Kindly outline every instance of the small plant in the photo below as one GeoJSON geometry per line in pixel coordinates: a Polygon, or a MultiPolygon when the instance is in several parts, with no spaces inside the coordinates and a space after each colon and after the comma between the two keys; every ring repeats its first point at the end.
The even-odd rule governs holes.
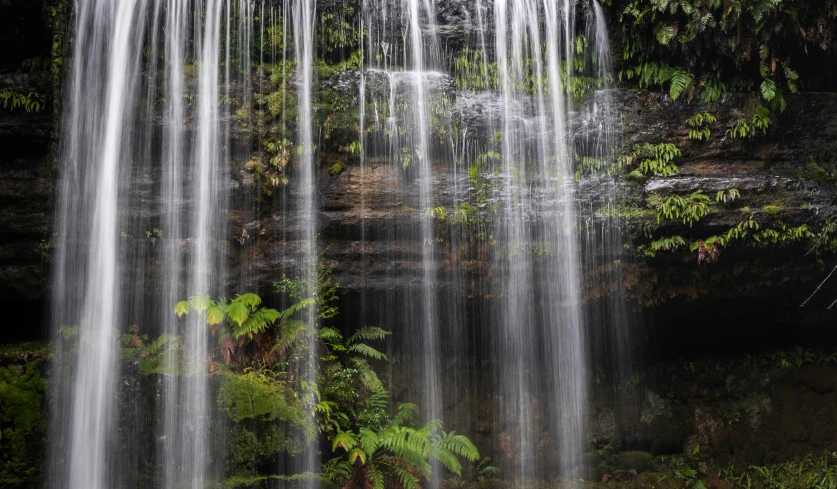
{"type": "Polygon", "coordinates": [[[811,455],[804,458],[767,466],[750,466],[744,471],[739,473],[732,464],[719,473],[721,479],[732,483],[734,489],[760,487],[774,489],[794,488],[817,489],[831,489],[837,486],[837,452],[826,452],[821,456],[816,458],[811,455]]]}
{"type": "Polygon", "coordinates": [[[673,236],[669,237],[663,237],[653,241],[642,251],[646,256],[653,257],[659,252],[664,251],[671,251],[685,245],[685,240],[680,236],[673,236]]]}
{"type": "Polygon", "coordinates": [[[693,449],[687,452],[685,458],[672,457],[671,462],[674,476],[679,479],[684,480],[691,489],[707,489],[701,478],[706,474],[706,465],[699,460],[700,446],[696,444],[693,449]]]}
{"type": "Polygon", "coordinates": [[[647,143],[635,145],[630,153],[619,158],[619,165],[629,166],[638,160],[640,161],[635,172],[640,176],[660,175],[666,177],[679,171],[677,166],[672,162],[677,158],[682,156],[682,152],[673,143],[663,143],[655,145],[647,143]]]}
{"type": "Polygon", "coordinates": [[[661,222],[663,218],[668,219],[678,219],[682,218],[683,223],[691,226],[707,214],[709,210],[709,197],[699,191],[693,193],[688,197],[684,197],[676,195],[672,195],[663,200],[657,209],[657,223],[661,222]]]}
{"type": "Polygon", "coordinates": [[[778,206],[774,205],[767,205],[762,208],[765,214],[770,215],[772,216],[777,215],[781,212],[782,208],[778,206]]]}
{"type": "Polygon", "coordinates": [[[424,210],[424,216],[442,221],[446,220],[447,212],[444,206],[439,206],[435,207],[430,207],[424,210]]]}
{"type": "Polygon", "coordinates": [[[709,125],[717,121],[716,117],[707,112],[699,113],[686,121],[689,128],[689,138],[691,139],[700,141],[708,139],[711,133],[709,125]]]}
{"type": "Polygon", "coordinates": [[[418,414],[418,406],[407,403],[397,405],[394,415],[390,415],[389,396],[386,390],[381,389],[372,393],[358,412],[356,418],[344,429],[338,425],[328,436],[332,442],[332,449],[337,456],[323,465],[324,476],[330,482],[340,487],[348,488],[361,487],[380,489],[387,487],[402,489],[417,489],[423,480],[428,480],[433,476],[432,464],[435,460],[456,475],[461,475],[461,458],[474,462],[480,459],[477,449],[467,437],[451,432],[441,431],[441,421],[433,420],[417,428],[410,426],[418,414]]]}
{"type": "Polygon", "coordinates": [[[716,192],[716,202],[725,204],[728,202],[732,203],[741,196],[738,190],[734,188],[730,189],[723,190],[716,192]]]}
{"type": "Polygon", "coordinates": [[[146,231],[145,234],[147,238],[151,241],[152,245],[156,244],[157,239],[161,239],[162,237],[162,232],[159,228],[155,228],[150,231],[146,231]]]}
{"type": "Polygon", "coordinates": [[[22,108],[27,112],[38,112],[42,110],[43,106],[42,98],[38,93],[31,91],[27,94],[19,93],[7,88],[0,90],[0,101],[3,109],[14,110],[18,108],[22,108]]]}
{"type": "Polygon", "coordinates": [[[758,106],[750,121],[743,119],[737,120],[725,133],[734,139],[743,138],[752,138],[756,136],[758,130],[762,130],[762,135],[766,135],[768,130],[772,123],[770,117],[770,113],[768,109],[762,106],[758,106]]]}

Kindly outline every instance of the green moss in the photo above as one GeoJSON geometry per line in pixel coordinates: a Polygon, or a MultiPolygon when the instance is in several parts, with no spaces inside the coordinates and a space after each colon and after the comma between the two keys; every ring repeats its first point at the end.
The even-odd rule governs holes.
{"type": "Polygon", "coordinates": [[[239,375],[226,373],[217,397],[218,406],[234,421],[238,422],[255,418],[272,421],[277,420],[290,422],[300,425],[304,425],[305,417],[303,407],[299,400],[295,398],[291,389],[282,382],[274,381],[258,374],[249,374],[239,375]]]}
{"type": "Polygon", "coordinates": [[[782,207],[774,205],[767,205],[762,208],[762,209],[765,213],[772,216],[773,215],[777,215],[781,212],[782,208],[782,207]]]}
{"type": "MultiPolygon", "coordinates": [[[[42,375],[45,361],[40,357],[24,362],[0,367],[0,487],[37,487],[41,472],[46,424],[44,417],[44,400],[47,384],[42,375]]],[[[45,350],[44,345],[25,344],[3,348],[3,357],[10,353],[13,358],[22,355],[43,354],[45,350]]]]}
{"type": "Polygon", "coordinates": [[[837,175],[835,175],[834,171],[830,171],[818,164],[813,157],[809,157],[807,167],[808,171],[793,174],[795,178],[801,178],[815,181],[819,183],[824,183],[837,182],[837,175]]]}
{"type": "MultiPolygon", "coordinates": [[[[286,383],[254,372],[241,375],[228,372],[219,375],[221,384],[217,397],[217,404],[233,424],[227,430],[227,473],[236,476],[245,475],[248,479],[252,473],[267,470],[282,453],[293,455],[301,452],[316,436],[317,429],[301,402],[286,383]]],[[[234,484],[227,487],[240,487],[234,484]]]]}
{"type": "Polygon", "coordinates": [[[329,170],[329,174],[333,176],[337,176],[341,174],[345,169],[346,167],[346,163],[342,161],[337,161],[337,162],[333,164],[329,170]]]}

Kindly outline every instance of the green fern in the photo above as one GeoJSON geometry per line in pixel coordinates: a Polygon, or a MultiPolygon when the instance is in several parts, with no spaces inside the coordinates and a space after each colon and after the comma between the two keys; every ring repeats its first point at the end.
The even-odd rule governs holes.
{"type": "Polygon", "coordinates": [[[433,420],[422,426],[415,427],[408,424],[417,416],[418,408],[411,404],[400,404],[395,409],[396,415],[391,416],[389,393],[381,389],[372,393],[359,409],[358,413],[346,428],[334,428],[329,431],[332,449],[336,456],[322,465],[325,479],[340,487],[382,487],[383,481],[389,481],[388,487],[399,489],[417,489],[424,480],[429,480],[433,475],[433,461],[437,462],[458,476],[462,471],[462,461],[476,462],[480,460],[478,450],[467,437],[451,432],[443,432],[441,421],[433,420]]]}

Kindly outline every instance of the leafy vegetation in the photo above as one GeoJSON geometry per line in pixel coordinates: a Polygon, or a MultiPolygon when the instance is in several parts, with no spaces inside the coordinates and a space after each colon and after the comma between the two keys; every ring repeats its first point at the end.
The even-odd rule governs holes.
{"type": "Polygon", "coordinates": [[[730,128],[726,130],[726,134],[734,139],[739,138],[754,138],[760,129],[762,135],[766,135],[771,123],[770,113],[765,107],[758,106],[749,122],[745,119],[737,119],[730,128]]]}
{"type": "Polygon", "coordinates": [[[677,146],[671,143],[661,143],[657,144],[644,143],[635,145],[630,152],[619,157],[618,165],[629,167],[636,164],[636,170],[631,174],[636,177],[657,175],[665,177],[678,173],[678,167],[674,164],[674,160],[683,154],[677,146]]]}
{"type": "Polygon", "coordinates": [[[44,350],[42,346],[36,344],[35,353],[28,345],[0,352],[0,357],[5,365],[0,367],[0,487],[38,488],[38,481],[41,471],[46,430],[45,407],[46,381],[43,376],[45,369],[44,350]]]}
{"type": "Polygon", "coordinates": [[[414,423],[419,408],[411,404],[400,404],[392,414],[388,394],[373,367],[373,362],[387,360],[387,356],[368,343],[384,339],[389,333],[378,327],[362,327],[346,338],[335,328],[320,325],[318,321],[334,318],[339,310],[333,305],[338,285],[332,283],[329,268],[319,268],[314,281],[284,277],[275,287],[292,305],[280,311],[262,306],[261,298],[254,294],[241,294],[232,299],[212,299],[207,296],[195,296],[176,304],[176,315],[198,314],[219,340],[219,349],[225,365],[214,368],[225,377],[218,394],[218,405],[236,425],[231,433],[230,458],[234,463],[234,476],[242,477],[280,452],[297,453],[320,432],[332,443],[333,456],[323,467],[323,477],[340,486],[398,487],[413,489],[432,476],[433,461],[437,461],[454,474],[461,474],[461,460],[478,461],[478,451],[465,436],[442,431],[440,421],[434,420],[420,426],[414,423]],[[309,351],[312,347],[317,349],[317,384],[309,385],[304,374],[309,351]],[[276,421],[295,426],[295,436],[279,436],[276,421]],[[258,430],[245,423],[258,423],[258,430]],[[227,369],[238,365],[238,373],[227,369]]]}
{"type": "Polygon", "coordinates": [[[9,110],[22,109],[28,112],[39,112],[44,108],[43,97],[34,91],[31,91],[27,94],[17,92],[7,88],[5,88],[0,91],[0,102],[2,102],[2,108],[9,110]]]}
{"type": "Polygon", "coordinates": [[[409,403],[399,404],[394,415],[390,415],[388,393],[382,389],[371,393],[346,430],[341,429],[339,421],[329,425],[338,427],[329,433],[333,451],[339,455],[324,464],[324,473],[327,480],[345,489],[357,487],[416,489],[422,481],[432,478],[432,462],[437,461],[456,475],[461,475],[460,457],[474,462],[480,459],[477,450],[466,436],[441,431],[441,422],[435,420],[417,428],[409,425],[418,415],[418,407],[409,403]]]}
{"type": "Polygon", "coordinates": [[[710,128],[711,124],[717,121],[717,118],[708,112],[702,112],[704,113],[699,113],[686,121],[689,128],[689,132],[688,135],[690,139],[701,141],[703,140],[707,140],[711,134],[710,128]]]}
{"type": "Polygon", "coordinates": [[[785,94],[797,92],[801,86],[820,88],[830,83],[820,72],[817,65],[835,54],[835,46],[833,42],[837,5],[833,2],[806,1],[786,2],[771,0],[680,0],[612,0],[611,7],[619,17],[622,28],[618,41],[622,52],[620,79],[636,83],[640,86],[668,89],[672,99],[698,97],[710,103],[729,91],[754,90],[772,109],[782,111],[786,105],[785,94]],[[796,70],[796,66],[806,69],[804,78],[796,70]]]}
{"type": "Polygon", "coordinates": [[[687,197],[683,197],[678,195],[671,195],[662,200],[657,209],[657,223],[664,219],[682,219],[682,222],[691,226],[705,216],[709,211],[709,197],[699,191],[693,193],[687,197]]]}
{"type": "Polygon", "coordinates": [[[794,489],[832,489],[837,487],[837,452],[825,452],[822,456],[816,457],[810,455],[803,459],[763,466],[751,465],[746,470],[738,472],[732,464],[720,473],[721,478],[732,483],[732,488],[794,489]]]}

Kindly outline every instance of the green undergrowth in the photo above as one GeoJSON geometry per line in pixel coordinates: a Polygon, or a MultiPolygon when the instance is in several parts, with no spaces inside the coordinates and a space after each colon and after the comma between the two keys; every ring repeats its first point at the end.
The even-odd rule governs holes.
{"type": "Polygon", "coordinates": [[[828,350],[821,348],[806,348],[798,346],[785,350],[778,350],[752,355],[747,355],[742,358],[721,360],[712,358],[707,358],[691,361],[681,361],[680,367],[692,376],[702,376],[716,374],[729,374],[737,372],[745,372],[766,371],[790,368],[800,368],[808,366],[837,367],[837,350],[828,350]]]}
{"type": "Polygon", "coordinates": [[[731,489],[837,489],[837,452],[826,452],[818,457],[810,455],[800,460],[796,460],[770,465],[752,465],[743,470],[739,470],[732,465],[721,471],[720,478],[733,484],[731,489]]]}
{"type": "Polygon", "coordinates": [[[39,486],[44,454],[46,430],[46,399],[47,383],[45,378],[47,349],[43,343],[32,342],[0,346],[0,487],[34,488],[39,486]]]}

